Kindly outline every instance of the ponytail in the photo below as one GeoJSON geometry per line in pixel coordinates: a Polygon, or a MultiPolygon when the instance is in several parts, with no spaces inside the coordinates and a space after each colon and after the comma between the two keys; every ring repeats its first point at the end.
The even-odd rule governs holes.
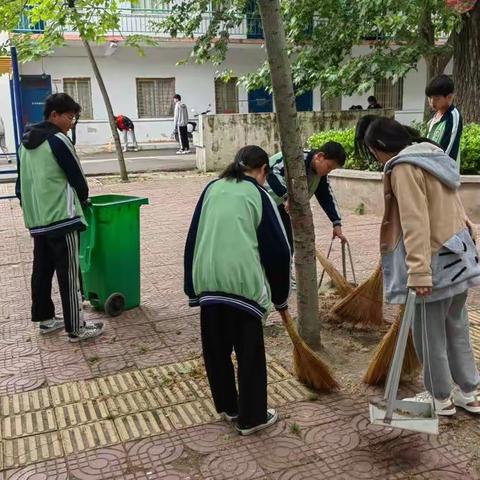
{"type": "Polygon", "coordinates": [[[220,179],[234,180],[239,181],[244,180],[248,172],[261,168],[265,165],[269,167],[269,161],[268,154],[261,148],[255,145],[249,145],[241,148],[237,153],[233,162],[228,165],[220,175],[220,179]]]}

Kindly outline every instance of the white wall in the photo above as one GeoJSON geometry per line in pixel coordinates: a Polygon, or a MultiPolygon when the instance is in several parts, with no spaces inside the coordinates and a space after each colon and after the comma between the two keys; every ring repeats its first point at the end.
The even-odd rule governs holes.
{"type": "MultiPolygon", "coordinates": [[[[168,46],[146,49],[146,56],[140,57],[134,50],[120,46],[114,55],[107,57],[103,56],[104,47],[95,48],[95,52],[115,113],[129,116],[136,124],[136,132],[139,142],[154,142],[168,140],[173,130],[172,118],[158,119],[138,119],[136,91],[136,77],[175,77],[176,92],[181,94],[189,109],[194,109],[198,112],[205,111],[209,103],[215,113],[214,77],[217,71],[230,68],[240,75],[253,71],[263,62],[264,50],[257,46],[248,46],[235,46],[230,49],[226,60],[222,66],[190,64],[177,66],[176,63],[189,55],[191,47],[172,47],[168,46]]],[[[109,142],[111,138],[106,111],[100,91],[91,71],[90,65],[81,48],[77,47],[63,47],[57,51],[55,55],[44,59],[43,70],[52,77],[53,89],[62,89],[62,83],[54,81],[70,77],[91,77],[93,114],[94,120],[81,120],[77,128],[77,145],[100,145],[109,142]]],[[[38,62],[21,65],[22,74],[42,74],[42,65],[38,62]]],[[[243,89],[239,90],[241,112],[248,112],[247,92],[243,89]]]]}
{"type": "Polygon", "coordinates": [[[0,75],[0,115],[2,118],[5,126],[6,140],[7,147],[9,152],[14,152],[15,148],[13,129],[13,123],[11,105],[10,96],[10,92],[9,79],[8,75],[0,75]]]}
{"type": "MultiPolygon", "coordinates": [[[[14,152],[14,142],[13,125],[11,105],[10,99],[10,95],[9,76],[5,74],[6,75],[0,75],[0,115],[2,118],[5,126],[6,136],[6,141],[9,152],[14,152]]],[[[9,37],[4,33],[0,33],[0,43],[2,43],[9,37]]]]}

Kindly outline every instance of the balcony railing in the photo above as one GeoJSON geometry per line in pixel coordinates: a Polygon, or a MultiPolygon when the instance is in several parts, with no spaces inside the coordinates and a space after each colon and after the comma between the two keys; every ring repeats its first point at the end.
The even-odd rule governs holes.
{"type": "MultiPolygon", "coordinates": [[[[136,34],[148,35],[165,38],[171,37],[168,33],[159,32],[156,25],[161,21],[167,18],[170,13],[168,10],[159,10],[133,9],[120,9],[120,16],[119,29],[111,31],[111,34],[118,34],[126,36],[136,34]]],[[[230,30],[230,37],[236,39],[244,39],[246,38],[259,39],[263,38],[263,32],[260,18],[256,15],[246,15],[244,19],[240,25],[230,30]]],[[[45,29],[45,22],[40,22],[34,25],[31,24],[27,16],[23,16],[15,33],[43,33],[45,29]]],[[[201,23],[194,35],[199,36],[206,33],[212,18],[212,14],[208,13],[203,16],[201,23]]],[[[66,29],[65,33],[74,33],[74,29],[66,29]]]]}

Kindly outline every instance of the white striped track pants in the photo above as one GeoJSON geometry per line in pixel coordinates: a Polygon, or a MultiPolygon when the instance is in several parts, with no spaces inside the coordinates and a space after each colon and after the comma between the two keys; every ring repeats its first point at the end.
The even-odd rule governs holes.
{"type": "Polygon", "coordinates": [[[79,254],[79,234],[76,230],[57,236],[34,236],[33,268],[31,282],[32,304],[32,320],[36,322],[50,319],[55,316],[55,310],[51,295],[53,275],[56,271],[60,293],[66,332],[77,333],[83,324],[83,317],[80,287],[79,254]]]}

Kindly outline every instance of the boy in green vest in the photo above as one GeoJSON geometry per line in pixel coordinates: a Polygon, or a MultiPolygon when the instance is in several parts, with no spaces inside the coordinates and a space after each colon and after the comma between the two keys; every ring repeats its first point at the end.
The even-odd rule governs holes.
{"type": "Polygon", "coordinates": [[[104,326],[102,322],[87,323],[83,320],[80,287],[79,256],[79,232],[85,229],[86,224],[81,206],[88,201],[88,186],[73,145],[67,136],[80,111],[80,107],[68,94],[58,93],[48,97],[45,103],[44,112],[45,121],[28,127],[19,150],[20,164],[19,178],[17,182],[17,195],[21,202],[25,224],[34,240],[33,267],[31,283],[32,305],[32,321],[38,322],[40,333],[45,334],[65,327],[70,342],[77,342],[100,335],[103,331],[104,326]],[[51,296],[52,280],[56,271],[62,304],[63,318],[56,316],[51,296]]]}

